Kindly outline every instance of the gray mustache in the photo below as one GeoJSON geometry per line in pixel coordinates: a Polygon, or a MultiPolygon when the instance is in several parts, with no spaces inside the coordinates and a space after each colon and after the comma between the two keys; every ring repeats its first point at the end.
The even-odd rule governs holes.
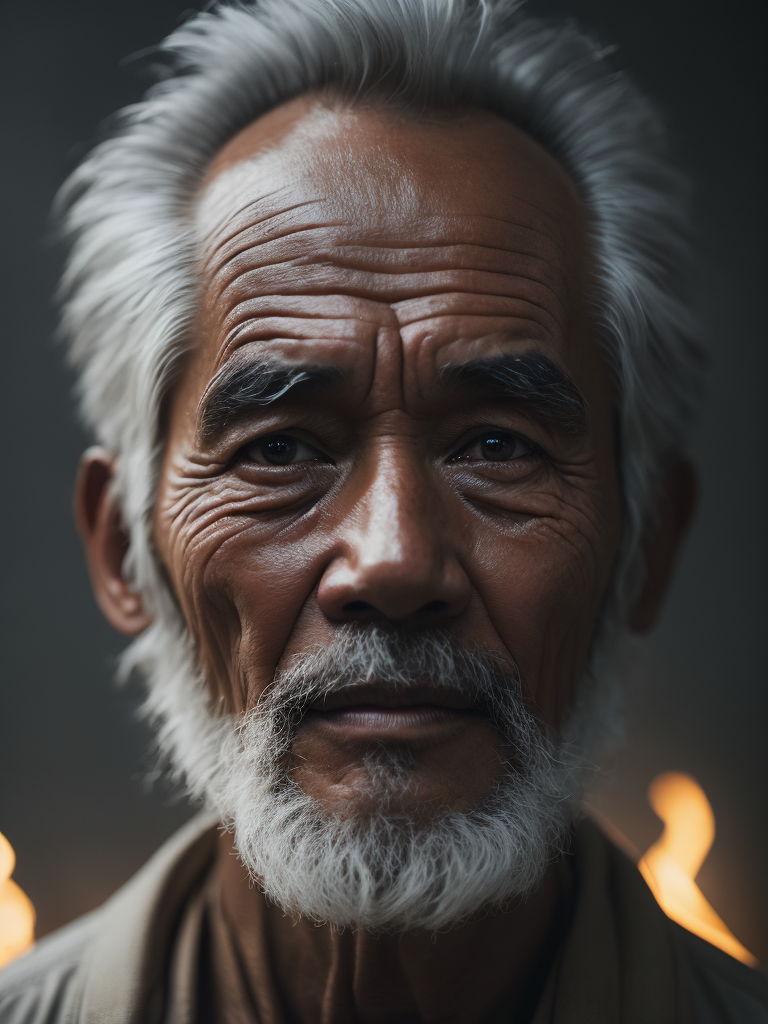
{"type": "Polygon", "coordinates": [[[540,726],[526,708],[521,673],[513,661],[487,648],[462,646],[447,630],[415,634],[372,626],[344,625],[329,646],[313,650],[276,675],[272,684],[263,691],[254,712],[282,743],[284,750],[310,705],[342,691],[347,695],[372,686],[395,693],[414,687],[454,691],[470,701],[475,708],[490,718],[510,745],[524,758],[532,736],[539,734],[540,726]]]}
{"type": "Polygon", "coordinates": [[[463,646],[447,631],[416,634],[393,631],[374,625],[363,628],[345,625],[329,646],[315,649],[278,674],[266,693],[269,699],[283,699],[293,693],[298,697],[315,700],[340,691],[347,691],[374,685],[397,692],[414,686],[456,690],[468,696],[476,691],[481,696],[503,692],[522,695],[522,682],[517,664],[485,648],[463,646]]]}

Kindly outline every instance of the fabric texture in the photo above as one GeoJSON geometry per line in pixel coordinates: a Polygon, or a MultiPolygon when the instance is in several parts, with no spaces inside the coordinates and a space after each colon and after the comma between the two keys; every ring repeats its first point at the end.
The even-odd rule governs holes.
{"type": "MultiPolygon", "coordinates": [[[[203,892],[215,860],[218,827],[210,817],[197,817],[167,842],[141,871],[99,909],[47,938],[0,973],[0,1024],[210,1024],[201,1000],[198,970],[201,956],[203,892]]],[[[662,913],[635,866],[587,819],[577,827],[573,850],[577,889],[572,920],[530,1024],[768,1024],[768,977],[743,965],[674,924],[662,913]]],[[[272,1023],[281,1020],[277,994],[274,1006],[263,1008],[272,1023]]]]}

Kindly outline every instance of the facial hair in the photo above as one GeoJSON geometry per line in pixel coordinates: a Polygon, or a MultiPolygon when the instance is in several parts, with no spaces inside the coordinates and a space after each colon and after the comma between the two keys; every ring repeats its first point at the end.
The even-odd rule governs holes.
{"type": "Polygon", "coordinates": [[[511,661],[487,650],[465,648],[447,633],[406,634],[373,626],[364,628],[344,627],[330,645],[297,659],[267,687],[253,710],[235,726],[221,752],[216,804],[225,824],[232,829],[240,858],[268,897],[288,913],[339,926],[373,931],[442,930],[486,909],[501,907],[536,890],[549,864],[565,844],[592,766],[533,719],[524,701],[519,670],[511,661]],[[290,752],[297,729],[308,706],[342,690],[352,698],[355,688],[374,685],[397,692],[417,685],[458,692],[489,717],[512,753],[486,797],[469,811],[446,810],[430,816],[404,813],[401,797],[410,782],[408,754],[380,747],[365,762],[369,786],[366,814],[331,814],[296,784],[290,773],[290,752]]]}

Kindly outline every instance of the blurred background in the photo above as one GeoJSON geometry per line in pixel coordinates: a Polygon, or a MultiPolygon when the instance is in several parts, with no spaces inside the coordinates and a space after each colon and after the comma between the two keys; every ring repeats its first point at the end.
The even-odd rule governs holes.
{"type": "MultiPolygon", "coordinates": [[[[102,620],[91,594],[71,516],[71,490],[78,457],[88,441],[75,423],[68,376],[52,338],[55,320],[51,298],[63,255],[50,236],[49,209],[54,193],[114,109],[138,99],[147,83],[146,60],[125,61],[162,38],[190,11],[176,0],[41,0],[4,4],[0,59],[3,155],[0,171],[3,402],[3,680],[0,695],[0,827],[18,854],[14,877],[37,907],[39,936],[98,904],[121,884],[191,812],[152,777],[149,734],[136,719],[137,689],[117,690],[112,681],[114,657],[123,644],[102,620]]],[[[696,776],[714,808],[718,836],[698,879],[703,892],[738,938],[764,962],[768,961],[768,776],[766,640],[766,418],[765,260],[764,57],[758,1],[717,6],[689,0],[530,0],[531,13],[572,17],[593,29],[663,109],[674,133],[679,161],[693,178],[701,266],[695,297],[713,349],[710,397],[694,450],[703,474],[702,505],[662,623],[636,664],[630,699],[634,712],[627,749],[612,766],[595,802],[642,853],[662,828],[645,799],[648,783],[660,771],[681,770],[696,776]]]]}

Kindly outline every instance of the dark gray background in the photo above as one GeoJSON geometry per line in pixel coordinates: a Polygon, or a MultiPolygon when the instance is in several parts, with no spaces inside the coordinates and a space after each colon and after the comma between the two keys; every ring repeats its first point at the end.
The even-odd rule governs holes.
{"type": "MultiPolygon", "coordinates": [[[[163,790],[146,785],[148,736],[134,718],[136,692],[118,692],[111,683],[112,661],[122,642],[103,622],[91,596],[70,514],[72,479],[85,438],[74,423],[68,378],[51,338],[55,320],[50,300],[62,255],[49,238],[48,210],[55,190],[112,110],[139,97],[145,83],[141,63],[120,67],[121,59],[158,41],[188,8],[172,0],[134,0],[126,4],[91,0],[44,0],[3,5],[2,72],[2,218],[3,498],[2,502],[4,671],[0,708],[0,827],[18,851],[17,879],[37,904],[40,934],[97,904],[129,876],[190,811],[163,790]]],[[[643,850],[660,829],[645,800],[646,785],[659,770],[684,769],[698,777],[715,807],[719,836],[699,879],[705,894],[746,945],[768,961],[768,881],[763,854],[768,845],[765,640],[766,353],[763,329],[765,299],[764,110],[760,2],[709,6],[697,0],[532,0],[530,10],[544,14],[568,14],[595,28],[604,41],[618,43],[615,63],[628,67],[664,108],[677,138],[679,158],[697,182],[696,213],[703,265],[696,293],[713,348],[710,402],[694,449],[703,471],[703,503],[661,626],[637,668],[636,717],[627,753],[618,761],[601,803],[621,829],[643,850]]]]}

